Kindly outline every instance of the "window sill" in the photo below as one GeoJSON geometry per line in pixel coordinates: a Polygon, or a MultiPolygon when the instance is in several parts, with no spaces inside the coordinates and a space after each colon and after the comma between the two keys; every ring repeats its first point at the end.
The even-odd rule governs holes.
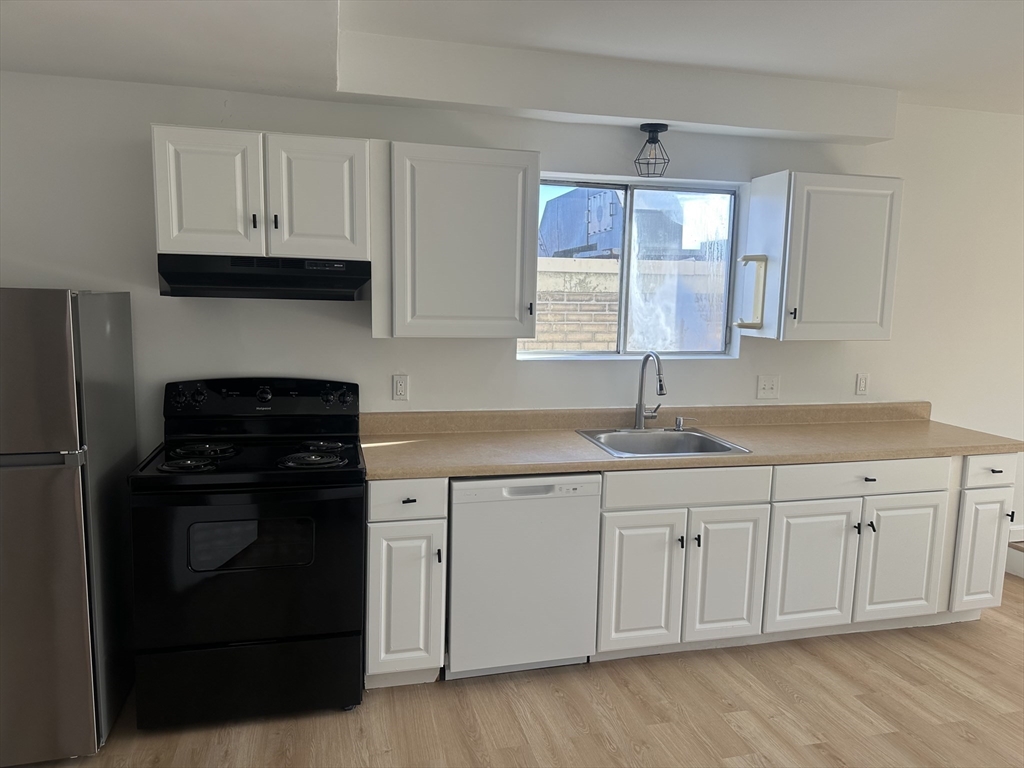
{"type": "MultiPolygon", "coordinates": [[[[517,362],[554,361],[628,361],[635,364],[641,360],[646,353],[642,352],[621,354],[615,353],[602,353],[598,352],[588,353],[528,351],[517,351],[516,358],[517,362]]],[[[738,345],[734,345],[734,349],[729,349],[723,352],[693,353],[682,353],[658,352],[659,356],[665,361],[674,360],[730,360],[738,358],[738,345]]]]}

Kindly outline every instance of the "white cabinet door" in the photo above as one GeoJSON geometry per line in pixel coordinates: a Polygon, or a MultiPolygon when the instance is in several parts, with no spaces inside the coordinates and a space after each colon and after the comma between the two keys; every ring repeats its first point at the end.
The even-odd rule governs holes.
{"type": "Polygon", "coordinates": [[[852,617],[859,537],[857,531],[861,518],[863,499],[854,499],[778,503],[772,505],[768,571],[763,631],[770,632],[849,624],[852,617]]]}
{"type": "Polygon", "coordinates": [[[865,500],[862,519],[856,591],[853,620],[857,622],[936,613],[938,606],[938,589],[948,503],[948,492],[938,492],[870,497],[865,500]]]}
{"type": "Polygon", "coordinates": [[[264,255],[263,175],[262,136],[255,132],[189,128],[153,125],[154,167],[158,252],[242,255],[264,255]]]}
{"type": "Polygon", "coordinates": [[[367,617],[367,673],[371,674],[437,668],[443,665],[445,577],[447,564],[446,520],[373,523],[369,525],[367,617]]]}
{"type": "Polygon", "coordinates": [[[680,631],[684,552],[687,510],[678,510],[613,512],[602,514],[598,652],[679,643],[680,631]]]}
{"type": "Polygon", "coordinates": [[[881,340],[890,339],[902,188],[902,180],[892,178],[796,173],[792,179],[788,270],[783,322],[783,339],[856,340],[881,340]]]}
{"type": "Polygon", "coordinates": [[[766,256],[764,269],[739,266],[736,316],[747,321],[740,331],[745,335],[791,340],[882,340],[890,338],[902,190],[900,178],[794,173],[784,171],[754,179],[751,184],[747,232],[747,254],[766,256]],[[762,323],[755,327],[749,322],[761,305],[763,295],[762,323]]]}
{"type": "Polygon", "coordinates": [[[689,509],[683,631],[681,636],[684,642],[761,634],[761,630],[770,507],[766,505],[689,509]]]}
{"type": "Polygon", "coordinates": [[[267,213],[269,237],[269,254],[273,256],[365,260],[369,258],[368,237],[369,220],[368,203],[368,171],[369,141],[360,139],[274,134],[265,136],[267,161],[267,213]]]}
{"type": "Polygon", "coordinates": [[[1010,487],[964,490],[962,495],[955,560],[951,610],[958,611],[999,606],[1001,600],[1010,524],[1010,515],[1014,489],[1010,487]]]}
{"type": "Polygon", "coordinates": [[[450,147],[395,142],[392,146],[393,206],[394,335],[418,337],[533,337],[535,325],[539,175],[539,154],[534,152],[450,147]]]}

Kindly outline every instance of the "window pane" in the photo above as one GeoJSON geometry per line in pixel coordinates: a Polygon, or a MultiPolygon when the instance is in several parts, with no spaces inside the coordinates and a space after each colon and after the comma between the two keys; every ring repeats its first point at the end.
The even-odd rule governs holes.
{"type": "Polygon", "coordinates": [[[518,350],[523,351],[613,352],[617,351],[620,269],[624,240],[624,188],[542,183],[540,190],[540,214],[536,339],[519,339],[518,350]]]}
{"type": "Polygon", "coordinates": [[[733,195],[726,193],[685,192],[659,189],[635,189],[633,193],[627,351],[720,352],[725,350],[725,328],[731,254],[731,218],[733,195]]]}

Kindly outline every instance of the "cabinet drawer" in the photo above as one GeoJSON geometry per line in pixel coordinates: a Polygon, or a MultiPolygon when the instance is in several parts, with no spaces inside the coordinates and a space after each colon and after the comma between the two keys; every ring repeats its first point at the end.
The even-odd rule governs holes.
{"type": "Polygon", "coordinates": [[[604,474],[604,509],[645,509],[768,501],[770,496],[772,468],[768,466],[757,467],[735,467],[613,472],[604,474]]]}
{"type": "Polygon", "coordinates": [[[448,505],[448,478],[428,478],[426,479],[388,480],[368,481],[368,493],[369,521],[377,521],[446,518],[448,505]]]}
{"type": "Polygon", "coordinates": [[[1002,486],[1013,485],[1016,480],[1017,454],[978,455],[966,457],[963,484],[964,488],[1002,486]]]}
{"type": "Polygon", "coordinates": [[[775,469],[773,499],[778,501],[875,495],[940,490],[948,488],[951,462],[949,457],[781,466],[775,469]]]}

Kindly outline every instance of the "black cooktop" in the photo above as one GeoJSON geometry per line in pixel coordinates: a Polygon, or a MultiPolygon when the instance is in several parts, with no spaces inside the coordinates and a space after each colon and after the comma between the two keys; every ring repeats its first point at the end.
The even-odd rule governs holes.
{"type": "Polygon", "coordinates": [[[323,485],[362,484],[365,480],[365,469],[358,437],[358,388],[356,384],[321,380],[270,378],[246,378],[172,382],[164,388],[165,441],[128,478],[133,491],[152,491],[175,488],[323,485]]]}

